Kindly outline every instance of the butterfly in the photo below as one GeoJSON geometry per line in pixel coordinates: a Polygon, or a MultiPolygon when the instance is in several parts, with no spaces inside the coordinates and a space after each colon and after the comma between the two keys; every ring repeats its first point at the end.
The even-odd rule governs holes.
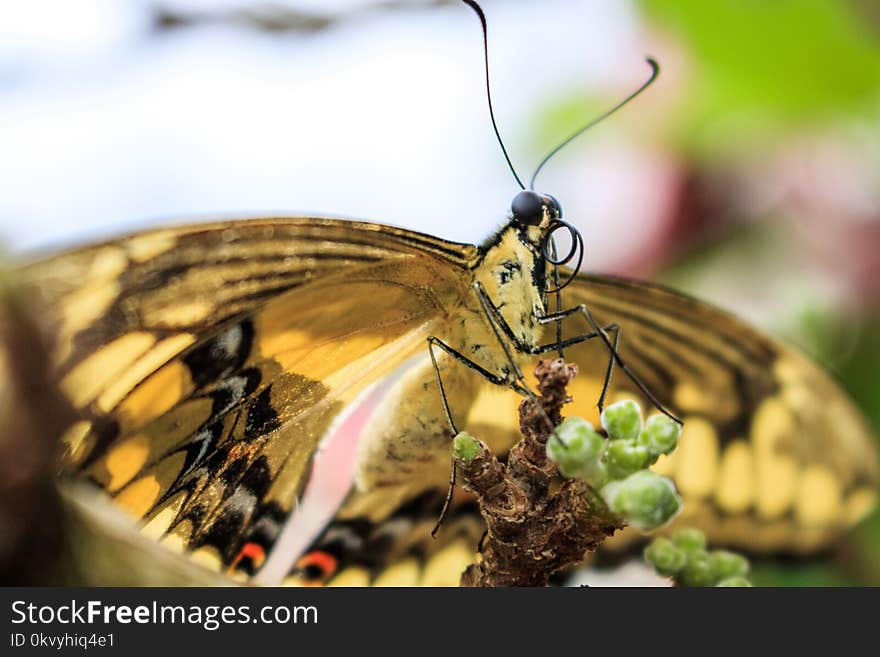
{"type": "MultiPolygon", "coordinates": [[[[797,352],[711,305],[655,284],[578,272],[584,245],[554,197],[534,191],[527,187],[521,183],[506,224],[479,245],[462,244],[387,225],[322,217],[267,218],[160,228],[68,251],[19,268],[17,286],[39,306],[42,326],[55,344],[51,356],[60,389],[80,415],[63,434],[62,480],[86,485],[135,521],[143,535],[214,572],[248,580],[279,559],[295,583],[452,583],[472,555],[482,527],[472,501],[456,499],[436,541],[428,538],[448,487],[451,438],[464,428],[502,454],[517,438],[515,404],[530,391],[529,365],[536,357],[561,351],[581,372],[569,389],[574,400],[566,412],[597,421],[597,403],[629,397],[684,421],[679,450],[654,466],[674,479],[685,500],[685,522],[697,523],[718,543],[764,550],[810,551],[826,545],[873,508],[878,477],[873,438],[862,416],[833,379],[797,352]],[[323,439],[370,386],[400,372],[360,435],[354,486],[334,518],[303,556],[275,551],[301,497],[323,439]],[[573,246],[561,257],[555,250],[558,231],[568,231],[573,246]]],[[[486,20],[476,3],[465,0],[480,16],[486,50],[486,20]]]]}

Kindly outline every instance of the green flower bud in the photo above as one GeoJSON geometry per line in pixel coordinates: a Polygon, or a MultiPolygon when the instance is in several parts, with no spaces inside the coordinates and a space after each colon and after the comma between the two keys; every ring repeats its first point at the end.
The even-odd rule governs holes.
{"type": "Polygon", "coordinates": [[[698,550],[686,553],[686,562],[679,575],[681,582],[687,586],[696,587],[705,587],[714,585],[717,580],[713,573],[708,554],[703,550],[698,550]]]}
{"type": "Polygon", "coordinates": [[[613,481],[602,488],[601,494],[612,511],[624,517],[628,523],[643,529],[652,530],[666,523],[680,511],[682,503],[671,480],[648,470],[641,470],[622,480],[613,481]]]}
{"type": "Polygon", "coordinates": [[[591,424],[582,418],[573,417],[564,419],[556,429],[556,436],[551,435],[546,444],[548,458],[555,462],[563,476],[585,478],[597,461],[604,445],[604,439],[596,432],[591,424]]]}
{"type": "Polygon", "coordinates": [[[601,414],[601,423],[611,440],[635,440],[639,435],[642,429],[641,411],[639,405],[631,400],[624,400],[615,403],[604,409],[601,414]]]}
{"type": "Polygon", "coordinates": [[[681,425],[664,415],[656,414],[649,417],[639,437],[639,443],[645,446],[653,456],[670,453],[676,449],[681,432],[681,425]]]}
{"type": "Polygon", "coordinates": [[[677,530],[674,534],[672,539],[676,546],[688,552],[693,552],[701,550],[705,550],[706,544],[706,540],[705,536],[700,530],[693,528],[683,528],[677,530]]]}
{"type": "Polygon", "coordinates": [[[678,548],[668,538],[658,537],[653,540],[644,551],[644,557],[655,569],[658,573],[668,576],[672,576],[679,572],[684,566],[687,560],[686,554],[678,548]]]}
{"type": "Polygon", "coordinates": [[[622,479],[646,467],[649,463],[651,456],[647,448],[632,441],[624,440],[615,440],[610,442],[606,455],[606,459],[608,466],[608,473],[612,479],[622,479]]]}
{"type": "Polygon", "coordinates": [[[744,577],[740,576],[734,576],[722,580],[715,586],[722,587],[753,587],[752,583],[744,577]]]}
{"type": "Polygon", "coordinates": [[[735,577],[744,577],[749,572],[749,561],[744,557],[736,553],[724,550],[715,550],[709,553],[709,559],[713,574],[716,580],[723,580],[735,577]]]}
{"type": "Polygon", "coordinates": [[[597,458],[592,461],[579,473],[578,478],[583,480],[590,484],[593,488],[598,489],[605,485],[610,479],[608,472],[608,467],[605,461],[601,458],[597,458]]]}
{"type": "Polygon", "coordinates": [[[455,459],[467,463],[473,460],[481,452],[481,446],[479,441],[466,432],[462,431],[457,434],[453,441],[453,454],[455,459]]]}

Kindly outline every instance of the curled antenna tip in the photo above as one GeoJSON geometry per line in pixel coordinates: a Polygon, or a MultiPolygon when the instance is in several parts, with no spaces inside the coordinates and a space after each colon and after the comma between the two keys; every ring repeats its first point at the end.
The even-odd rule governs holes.
{"type": "Polygon", "coordinates": [[[571,134],[547,154],[541,161],[535,170],[530,181],[529,189],[534,189],[536,179],[538,175],[550,159],[564,147],[582,134],[614,113],[623,107],[639,95],[655,81],[659,74],[660,67],[656,60],[650,56],[646,56],[646,61],[651,68],[651,74],[647,80],[641,84],[638,88],[617,104],[571,134]]]}

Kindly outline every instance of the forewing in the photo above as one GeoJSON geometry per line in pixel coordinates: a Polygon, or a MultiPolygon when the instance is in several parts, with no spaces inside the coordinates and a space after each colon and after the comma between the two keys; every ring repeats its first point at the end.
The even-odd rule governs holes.
{"type": "Polygon", "coordinates": [[[62,387],[80,408],[96,401],[103,412],[110,409],[133,381],[215,332],[224,322],[243,317],[273,298],[311,282],[363,266],[402,257],[425,255],[456,269],[466,267],[476,257],[476,247],[450,243],[426,235],[378,224],[323,218],[295,217],[218,222],[148,231],[93,246],[76,249],[24,266],[17,273],[17,284],[38,303],[40,319],[56,343],[54,358],[62,387]]]}
{"type": "Polygon", "coordinates": [[[226,224],[174,232],[166,249],[157,232],[67,254],[25,270],[25,286],[38,290],[45,301],[58,303],[46,322],[61,342],[57,363],[62,387],[83,415],[67,434],[66,472],[93,481],[110,494],[118,505],[143,521],[145,534],[190,553],[210,567],[250,574],[260,566],[307,479],[310,462],[319,441],[338,412],[364,388],[422,346],[430,326],[457,300],[466,281],[470,248],[387,227],[328,220],[291,220],[226,224]],[[125,256],[125,266],[113,276],[97,277],[95,262],[125,256]],[[89,284],[108,286],[97,305],[88,306],[89,284]],[[148,243],[153,245],[150,258],[143,257],[148,243]],[[86,284],[75,280],[76,272],[85,275],[86,284]]]}

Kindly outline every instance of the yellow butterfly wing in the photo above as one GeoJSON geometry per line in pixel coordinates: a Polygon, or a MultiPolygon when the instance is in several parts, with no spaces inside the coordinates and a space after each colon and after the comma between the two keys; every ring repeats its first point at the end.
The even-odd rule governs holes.
{"type": "MultiPolygon", "coordinates": [[[[466,267],[476,255],[474,246],[454,244],[426,235],[379,224],[324,218],[296,217],[219,222],[147,231],[99,244],[73,250],[24,266],[16,274],[18,286],[40,302],[42,323],[50,332],[56,344],[55,362],[63,385],[80,407],[95,401],[119,371],[136,359],[144,369],[183,350],[227,320],[242,315],[285,292],[309,282],[359,266],[407,256],[430,255],[454,267],[466,267]]],[[[117,400],[108,394],[101,405],[105,409],[117,400]]]]}
{"type": "Polygon", "coordinates": [[[152,232],[68,253],[23,269],[20,284],[43,300],[47,325],[57,338],[56,363],[62,388],[83,416],[67,433],[66,472],[95,483],[143,524],[146,535],[190,553],[211,568],[250,573],[260,566],[307,480],[312,455],[336,414],[364,388],[421,348],[433,322],[463,295],[476,249],[385,226],[324,219],[293,219],[228,223],[152,232]]]}

